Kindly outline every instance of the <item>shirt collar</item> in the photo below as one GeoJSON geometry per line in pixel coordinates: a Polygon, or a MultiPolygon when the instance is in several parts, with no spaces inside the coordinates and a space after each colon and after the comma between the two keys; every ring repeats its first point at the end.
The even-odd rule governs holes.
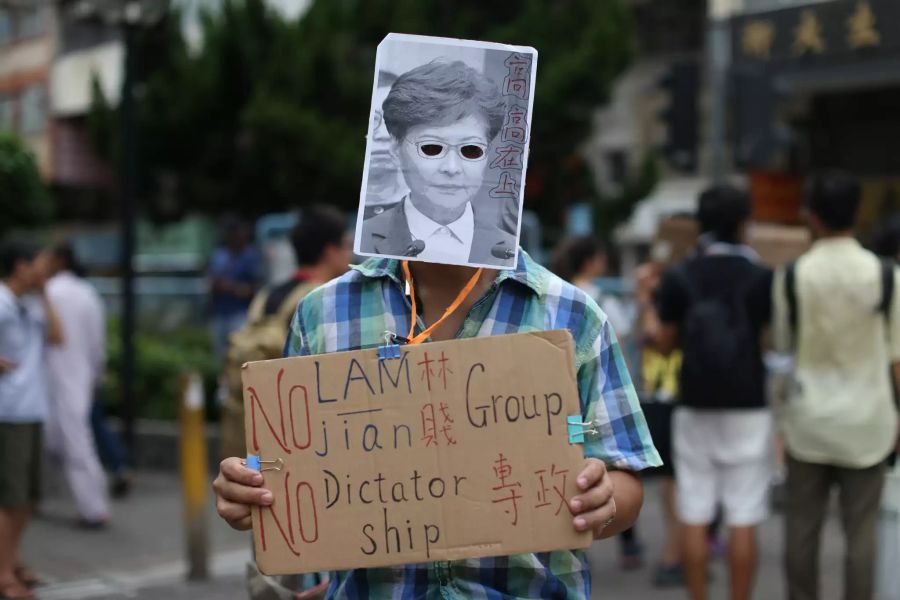
{"type": "Polygon", "coordinates": [[[446,227],[455,238],[463,244],[470,245],[474,234],[474,216],[471,203],[467,202],[463,214],[453,222],[443,225],[435,221],[417,209],[411,200],[408,194],[404,200],[404,209],[406,214],[408,226],[414,238],[426,240],[442,227],[446,227]]]}
{"type": "Polygon", "coordinates": [[[745,244],[719,241],[713,236],[709,234],[702,234],[698,240],[697,253],[700,256],[741,256],[752,262],[760,262],[760,258],[757,252],[749,246],[745,244]]]}
{"type": "MultiPolygon", "coordinates": [[[[500,269],[494,283],[499,285],[508,280],[523,285],[537,295],[543,295],[546,291],[549,276],[547,271],[539,266],[523,249],[519,248],[517,266],[513,269],[500,269]]],[[[354,265],[350,267],[365,277],[373,279],[382,278],[387,278],[402,286],[404,282],[401,265],[401,261],[394,259],[373,257],[358,265],[354,265]]]]}
{"type": "Polygon", "coordinates": [[[856,238],[848,236],[835,237],[821,238],[814,241],[812,245],[814,249],[826,248],[831,249],[839,249],[862,248],[859,242],[856,238]]]}

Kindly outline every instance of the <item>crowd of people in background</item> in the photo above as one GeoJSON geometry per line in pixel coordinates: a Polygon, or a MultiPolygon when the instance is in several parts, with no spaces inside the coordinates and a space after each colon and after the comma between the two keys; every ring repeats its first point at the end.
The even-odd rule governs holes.
{"type": "MultiPolygon", "coordinates": [[[[582,290],[600,307],[622,345],[651,434],[665,465],[648,472],[657,482],[664,523],[662,547],[652,575],[655,586],[685,586],[691,600],[707,599],[710,551],[717,548],[719,524],[727,531],[727,559],[731,600],[751,598],[758,557],[756,528],[769,517],[777,464],[784,464],[785,570],[789,600],[817,599],[819,540],[832,487],[838,488],[841,521],[847,539],[844,598],[851,600],[873,599],[876,523],[887,461],[898,449],[898,418],[895,387],[900,381],[900,302],[893,298],[899,283],[896,261],[900,252],[900,218],[887,221],[874,236],[870,252],[855,239],[854,225],[861,196],[860,183],[840,172],[811,177],[806,190],[805,213],[814,243],[792,263],[773,269],[745,242],[752,204],[746,192],[732,185],[714,185],[700,194],[696,219],[700,235],[687,259],[675,263],[655,245],[633,275],[629,302],[603,288],[611,259],[605,247],[592,236],[568,237],[558,245],[550,268],[582,290]],[[793,356],[790,384],[773,396],[764,357],[770,350],[793,356]]],[[[43,250],[28,242],[4,242],[0,254],[0,597],[29,598],[37,577],[19,560],[18,547],[40,497],[40,474],[44,447],[65,475],[83,528],[103,528],[110,520],[110,494],[123,495],[130,487],[129,469],[115,435],[108,429],[95,393],[105,371],[105,314],[101,298],[86,280],[71,244],[43,250]]],[[[247,361],[281,357],[298,302],[311,290],[345,272],[353,257],[344,215],[327,206],[307,208],[290,238],[299,267],[289,280],[264,286],[262,257],[246,224],[231,221],[209,263],[211,339],[228,391],[222,406],[223,455],[244,455],[240,365],[247,361]]],[[[621,568],[635,570],[644,564],[640,524],[619,534],[621,568]]],[[[251,590],[321,588],[324,576],[311,576],[305,582],[275,580],[256,574],[250,583],[251,590]]]]}
{"type": "MultiPolygon", "coordinates": [[[[776,465],[785,464],[785,570],[788,600],[819,599],[819,542],[831,488],[838,488],[840,518],[846,538],[844,599],[874,599],[876,529],[886,468],[898,449],[898,408],[895,390],[900,380],[900,303],[892,300],[898,281],[896,262],[900,256],[900,219],[891,219],[874,235],[870,252],[856,240],[854,227],[861,198],[861,185],[847,174],[830,172],[810,177],[805,194],[805,217],[813,239],[810,249],[788,265],[766,266],[745,240],[751,213],[751,198],[740,188],[728,185],[713,186],[700,194],[696,216],[700,237],[687,260],[667,265],[664,257],[646,262],[635,271],[632,315],[594,283],[605,273],[606,258],[598,242],[585,236],[562,241],[553,268],[588,293],[605,312],[620,338],[629,338],[640,364],[631,364],[651,433],[666,465],[657,470],[666,535],[653,580],[657,586],[686,585],[691,600],[707,599],[710,549],[715,549],[717,523],[728,528],[727,558],[730,597],[735,600],[751,598],[758,558],[756,529],[770,514],[772,486],[779,481],[776,465]],[[766,352],[791,355],[792,372],[786,389],[767,386],[766,352]]],[[[621,538],[621,567],[628,569],[641,566],[643,549],[634,528],[621,538]]]]}

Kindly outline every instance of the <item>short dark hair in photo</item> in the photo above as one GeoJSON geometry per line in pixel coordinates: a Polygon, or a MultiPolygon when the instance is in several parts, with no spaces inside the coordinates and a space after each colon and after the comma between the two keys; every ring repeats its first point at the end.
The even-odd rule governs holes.
{"type": "Polygon", "coordinates": [[[492,140],[502,127],[505,116],[505,105],[497,84],[480,72],[461,61],[448,62],[438,59],[405,72],[398,77],[383,103],[384,122],[389,133],[396,139],[403,139],[411,127],[422,125],[447,125],[469,116],[474,116],[483,119],[487,128],[488,141],[492,140]]]}
{"type": "Polygon", "coordinates": [[[86,276],[86,271],[79,259],[73,243],[67,240],[54,246],[52,250],[53,255],[63,264],[63,269],[71,272],[80,277],[86,276]]]}
{"type": "Polygon", "coordinates": [[[0,277],[9,277],[13,272],[17,263],[21,261],[32,261],[40,253],[40,248],[37,244],[21,239],[10,239],[0,242],[0,277]]]}
{"type": "Polygon", "coordinates": [[[566,237],[559,245],[552,260],[552,269],[554,273],[566,281],[570,281],[580,273],[591,259],[601,254],[605,254],[605,249],[603,245],[597,238],[587,235],[566,237]]]}
{"type": "Polygon", "coordinates": [[[751,200],[746,192],[735,186],[726,184],[720,184],[708,188],[700,194],[697,215],[701,233],[708,233],[713,235],[717,241],[732,243],[738,242],[742,224],[751,216],[751,200]]]}
{"type": "Polygon", "coordinates": [[[852,229],[855,223],[858,210],[861,199],[861,186],[858,180],[846,172],[833,170],[812,174],[807,181],[805,191],[805,201],[807,209],[821,221],[824,226],[833,231],[839,231],[852,229]]]}
{"type": "Polygon", "coordinates": [[[340,211],[333,207],[322,205],[316,205],[303,209],[299,222],[292,232],[291,239],[299,266],[313,266],[320,260],[325,249],[330,245],[339,246],[343,243],[343,239],[347,229],[346,220],[340,211]]]}

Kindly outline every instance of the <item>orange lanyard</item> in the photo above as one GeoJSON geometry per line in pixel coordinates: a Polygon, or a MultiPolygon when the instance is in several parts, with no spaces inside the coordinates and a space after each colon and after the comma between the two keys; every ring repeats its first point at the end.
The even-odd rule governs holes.
{"type": "Polygon", "coordinates": [[[409,331],[407,344],[417,344],[421,343],[429,337],[431,333],[447,319],[451,314],[457,310],[462,303],[469,295],[478,282],[483,271],[483,268],[479,268],[463,288],[451,304],[446,309],[443,315],[435,322],[417,335],[415,335],[415,329],[417,322],[417,304],[412,277],[409,268],[408,261],[402,261],[402,266],[406,282],[409,288],[409,293],[411,300],[411,326],[409,331]]]}

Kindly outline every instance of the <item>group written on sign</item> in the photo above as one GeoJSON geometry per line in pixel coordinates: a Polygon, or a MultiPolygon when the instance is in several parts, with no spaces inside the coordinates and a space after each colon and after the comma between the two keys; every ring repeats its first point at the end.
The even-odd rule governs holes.
{"type": "Polygon", "coordinates": [[[400,358],[380,360],[376,349],[248,363],[243,370],[248,450],[263,461],[265,483],[275,496],[273,506],[253,511],[257,562],[264,573],[277,574],[364,567],[585,547],[591,535],[574,531],[566,500],[576,494],[575,477],[584,464],[582,446],[568,442],[567,416],[582,416],[575,379],[573,344],[570,332],[562,330],[401,346],[400,358]]]}

